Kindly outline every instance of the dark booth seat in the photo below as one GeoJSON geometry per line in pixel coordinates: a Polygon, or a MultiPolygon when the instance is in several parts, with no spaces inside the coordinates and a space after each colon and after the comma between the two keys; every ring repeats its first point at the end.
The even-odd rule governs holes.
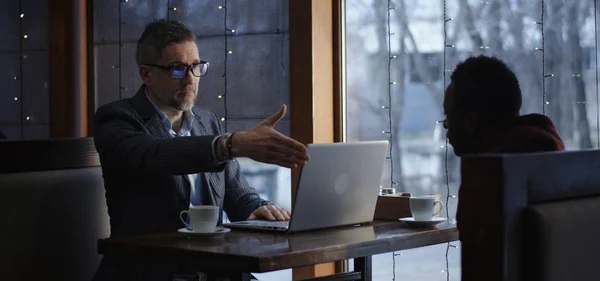
{"type": "Polygon", "coordinates": [[[0,142],[0,252],[0,280],[91,280],[102,257],[97,252],[97,239],[109,237],[109,224],[105,201],[102,173],[96,152],[91,138],[79,139],[9,142],[0,142]]]}

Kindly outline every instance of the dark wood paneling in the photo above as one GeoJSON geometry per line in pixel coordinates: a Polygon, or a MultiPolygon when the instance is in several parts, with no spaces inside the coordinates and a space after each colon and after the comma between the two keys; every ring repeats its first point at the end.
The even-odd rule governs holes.
{"type": "Polygon", "coordinates": [[[53,71],[49,71],[50,115],[50,137],[56,138],[82,137],[87,136],[88,121],[87,104],[87,41],[86,0],[69,0],[67,1],[50,1],[48,7],[49,20],[48,31],[50,33],[48,45],[51,56],[49,56],[49,68],[53,71]]]}
{"type": "MultiPolygon", "coordinates": [[[[24,51],[25,58],[22,61],[23,72],[22,94],[23,96],[21,102],[23,102],[23,118],[29,117],[29,120],[25,119],[24,122],[25,125],[30,124],[49,123],[49,100],[48,77],[48,51],[24,51]]],[[[48,134],[42,137],[44,138],[48,138],[48,134]]],[[[28,139],[25,135],[24,139],[28,139]]]]}
{"type": "Polygon", "coordinates": [[[3,67],[2,75],[0,75],[0,84],[3,88],[0,92],[0,123],[6,124],[8,123],[21,126],[21,95],[20,52],[16,51],[15,52],[5,53],[0,53],[0,63],[3,67]]]}
{"type": "Polygon", "coordinates": [[[222,36],[224,33],[224,10],[218,8],[218,6],[223,4],[223,1],[199,1],[177,0],[172,0],[170,5],[178,9],[169,13],[169,18],[183,22],[199,37],[210,36],[222,36]]]}
{"type": "Polygon", "coordinates": [[[0,1],[0,14],[3,16],[0,16],[0,34],[2,34],[2,40],[0,40],[0,51],[7,51],[5,50],[17,51],[19,50],[20,42],[20,36],[19,31],[20,27],[19,6],[19,1],[14,0],[10,1],[0,1]]]}
{"type": "Polygon", "coordinates": [[[249,1],[245,0],[227,0],[228,8],[228,26],[236,29],[236,32],[243,33],[270,33],[288,31],[288,13],[286,1],[258,0],[249,1]]]}
{"type": "Polygon", "coordinates": [[[233,118],[266,118],[278,110],[282,104],[289,104],[289,38],[287,34],[280,34],[276,35],[259,35],[235,37],[230,38],[228,45],[233,52],[228,59],[228,98],[229,116],[233,118]]]}
{"type": "Polygon", "coordinates": [[[342,53],[342,49],[344,48],[342,40],[342,32],[344,23],[341,22],[342,18],[342,8],[341,1],[332,0],[333,2],[333,13],[332,17],[333,31],[332,35],[333,41],[333,102],[334,106],[333,110],[334,126],[334,142],[343,142],[343,101],[342,96],[343,94],[342,89],[344,78],[342,71],[343,66],[342,53]]]}
{"type": "Polygon", "coordinates": [[[113,101],[119,100],[119,71],[118,44],[113,45],[100,45],[95,48],[95,58],[94,62],[96,66],[96,79],[95,86],[97,106],[94,110],[98,107],[113,101]]]}
{"type": "Polygon", "coordinates": [[[192,263],[204,270],[252,272],[265,272],[367,256],[437,244],[458,239],[458,232],[452,224],[444,224],[432,229],[422,229],[410,228],[400,222],[377,222],[369,225],[354,227],[346,227],[310,232],[292,234],[233,230],[221,239],[188,239],[187,235],[179,233],[171,233],[119,238],[103,239],[99,241],[99,253],[106,255],[131,258],[138,260],[152,260],[166,262],[183,262],[192,263]]]}
{"type": "Polygon", "coordinates": [[[96,167],[100,166],[99,158],[92,138],[79,138],[77,139],[43,140],[27,141],[0,141],[0,154],[3,158],[0,162],[0,174],[22,172],[68,169],[71,168],[96,167]]]}
{"type": "Polygon", "coordinates": [[[38,50],[42,49],[46,50],[48,47],[48,32],[47,28],[48,18],[48,0],[19,0],[10,2],[22,2],[22,12],[25,16],[21,19],[18,13],[12,16],[22,21],[22,32],[21,36],[27,34],[28,38],[23,41],[23,50],[38,50]]]}
{"type": "Polygon", "coordinates": [[[87,123],[88,136],[94,136],[94,131],[93,122],[97,104],[96,93],[96,75],[95,71],[96,63],[95,59],[94,34],[94,0],[88,0],[86,5],[87,21],[87,71],[88,75],[87,96],[87,113],[88,125],[87,123]]]}

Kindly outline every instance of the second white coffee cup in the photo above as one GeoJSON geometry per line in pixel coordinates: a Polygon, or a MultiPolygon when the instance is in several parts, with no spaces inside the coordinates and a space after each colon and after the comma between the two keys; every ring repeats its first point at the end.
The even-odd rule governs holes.
{"type": "Polygon", "coordinates": [[[212,232],[216,231],[219,215],[220,210],[218,206],[208,205],[202,205],[198,206],[191,206],[189,210],[185,210],[180,213],[180,217],[181,221],[185,224],[187,228],[194,232],[212,232]],[[184,218],[183,214],[187,214],[189,220],[189,224],[184,218]]]}
{"type": "Polygon", "coordinates": [[[413,218],[417,221],[430,221],[435,216],[441,212],[444,206],[442,202],[438,200],[436,200],[434,196],[423,196],[419,197],[410,197],[410,207],[413,218]],[[435,211],[435,207],[439,204],[439,210],[435,211]]]}

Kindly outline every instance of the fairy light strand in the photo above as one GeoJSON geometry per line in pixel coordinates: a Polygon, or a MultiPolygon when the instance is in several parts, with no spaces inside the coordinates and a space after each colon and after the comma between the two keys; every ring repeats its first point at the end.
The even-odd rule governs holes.
{"type": "Polygon", "coordinates": [[[545,110],[547,102],[546,101],[546,90],[545,83],[546,85],[545,79],[547,78],[545,72],[546,71],[545,66],[545,43],[544,22],[544,14],[545,4],[544,0],[541,0],[541,19],[540,23],[539,23],[541,27],[542,47],[540,51],[542,52],[542,109],[544,116],[545,114],[545,110]]]}
{"type": "Polygon", "coordinates": [[[393,150],[394,142],[392,120],[392,85],[396,85],[396,82],[393,82],[391,78],[392,56],[391,44],[392,36],[390,20],[391,14],[391,10],[396,8],[391,6],[391,0],[388,0],[387,6],[387,10],[388,44],[388,90],[388,115],[389,137],[390,143],[389,147],[390,161],[390,189],[393,190],[395,185],[394,178],[394,167],[393,150]]]}
{"type": "Polygon", "coordinates": [[[600,113],[599,106],[600,108],[599,88],[599,84],[598,61],[598,25],[597,16],[598,12],[597,7],[597,0],[594,0],[594,14],[595,42],[595,48],[596,52],[595,59],[596,93],[596,99],[597,111],[596,109],[597,117],[596,121],[597,129],[597,148],[600,148],[600,113]]]}
{"type": "Polygon", "coordinates": [[[175,11],[176,9],[177,8],[172,8],[171,5],[171,0],[168,0],[167,3],[167,21],[171,20],[170,19],[170,14],[171,10],[175,11]]]}
{"type": "Polygon", "coordinates": [[[227,0],[223,0],[223,5],[217,8],[223,10],[224,14],[223,18],[224,34],[224,71],[222,77],[224,85],[223,94],[219,97],[223,99],[224,111],[224,116],[220,120],[224,123],[224,127],[226,132],[228,131],[228,116],[227,97],[228,97],[227,93],[228,83],[227,70],[227,66],[228,56],[233,53],[228,47],[228,40],[229,32],[236,32],[233,30],[228,28],[227,24],[228,8],[227,4],[227,0]]]}
{"type": "Polygon", "coordinates": [[[20,138],[24,140],[24,127],[25,119],[24,104],[23,81],[23,60],[25,59],[23,47],[23,42],[24,38],[20,35],[23,34],[23,21],[24,15],[22,10],[23,8],[23,1],[19,1],[19,12],[20,16],[19,29],[20,42],[19,48],[20,54],[19,77],[18,77],[20,88],[20,94],[19,92],[20,98],[20,121],[21,127],[20,138]]]}
{"type": "MultiPolygon", "coordinates": [[[[391,74],[392,60],[398,57],[396,56],[392,56],[391,42],[393,33],[391,31],[391,10],[396,9],[391,4],[391,0],[387,0],[387,32],[388,54],[387,52],[388,60],[388,102],[387,106],[382,106],[382,109],[387,110],[388,114],[388,131],[382,133],[389,134],[389,157],[387,158],[390,162],[390,189],[393,193],[395,184],[394,179],[394,161],[393,152],[394,140],[393,136],[392,113],[392,85],[396,85],[396,82],[392,81],[391,74]]],[[[396,253],[392,251],[393,267],[393,281],[395,281],[395,275],[396,263],[395,261],[396,253]]]]}
{"type": "Polygon", "coordinates": [[[122,26],[124,23],[122,20],[122,5],[123,5],[129,1],[125,0],[120,0],[120,3],[118,9],[119,24],[118,29],[118,45],[119,43],[118,50],[118,74],[119,96],[119,100],[123,99],[122,98],[122,93],[123,89],[122,82],[122,66],[121,68],[122,60],[122,26]]]}
{"type": "MultiPolygon", "coordinates": [[[[447,1],[445,0],[443,2],[443,37],[444,35],[443,42],[444,46],[443,51],[443,84],[442,89],[446,88],[447,82],[447,48],[454,48],[454,45],[449,45],[447,41],[447,27],[452,18],[448,18],[447,13],[447,1]]],[[[448,148],[449,142],[447,137],[445,138],[444,153],[444,166],[447,192],[446,197],[446,215],[448,222],[450,219],[449,211],[450,187],[449,181],[448,158],[448,148]]],[[[446,280],[449,281],[450,279],[449,262],[449,258],[450,242],[448,242],[446,247],[445,258],[446,266],[444,271],[446,275],[446,280]]]]}

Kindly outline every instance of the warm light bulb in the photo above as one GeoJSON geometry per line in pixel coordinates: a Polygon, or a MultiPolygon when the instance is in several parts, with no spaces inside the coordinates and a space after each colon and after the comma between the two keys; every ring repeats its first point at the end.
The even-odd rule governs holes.
{"type": "Polygon", "coordinates": [[[27,37],[29,36],[25,34],[23,37],[25,39],[29,38],[27,37]]]}
{"type": "Polygon", "coordinates": [[[25,15],[24,14],[20,14],[20,18],[24,18],[25,15]]]}
{"type": "Polygon", "coordinates": [[[218,95],[219,100],[220,99],[224,97],[222,95],[218,95]]]}
{"type": "Polygon", "coordinates": [[[14,97],[14,100],[17,101],[18,101],[18,97],[14,97]]]}
{"type": "Polygon", "coordinates": [[[232,54],[232,51],[230,50],[229,49],[228,54],[232,54]]]}
{"type": "Polygon", "coordinates": [[[223,6],[218,6],[218,9],[223,9],[223,6]]]}
{"type": "Polygon", "coordinates": [[[219,120],[224,121],[225,121],[225,118],[223,117],[219,120]]]}
{"type": "Polygon", "coordinates": [[[25,119],[27,120],[30,120],[30,117],[28,116],[27,115],[25,119]]]}

